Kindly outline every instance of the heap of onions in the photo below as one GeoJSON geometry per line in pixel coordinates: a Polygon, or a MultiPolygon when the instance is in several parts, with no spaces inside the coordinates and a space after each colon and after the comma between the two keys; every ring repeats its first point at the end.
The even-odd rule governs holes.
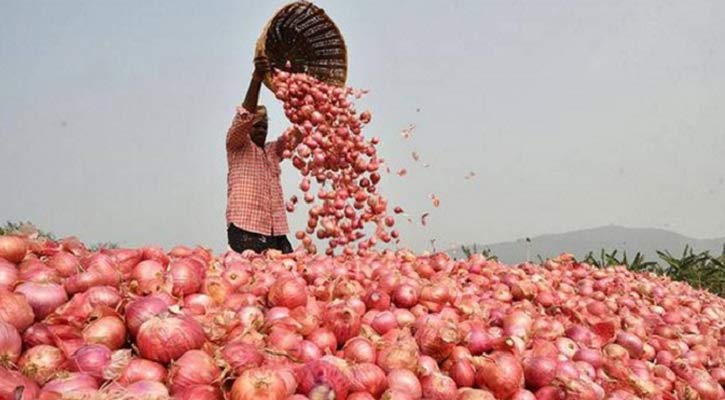
{"type": "Polygon", "coordinates": [[[373,399],[542,400],[557,399],[725,399],[725,300],[653,274],[637,274],[620,267],[596,269],[564,255],[541,264],[509,266],[475,255],[467,260],[453,260],[444,254],[415,255],[405,250],[322,256],[300,252],[284,255],[272,250],[264,255],[227,253],[213,258],[203,249],[177,248],[168,254],[157,248],[121,249],[116,253],[90,251],[76,241],[39,243],[26,238],[28,249],[20,262],[0,261],[4,276],[43,276],[54,281],[14,281],[0,286],[0,398],[51,399],[62,397],[147,396],[218,400],[227,399],[373,399]],[[201,278],[195,284],[186,278],[187,274],[201,278]]]}

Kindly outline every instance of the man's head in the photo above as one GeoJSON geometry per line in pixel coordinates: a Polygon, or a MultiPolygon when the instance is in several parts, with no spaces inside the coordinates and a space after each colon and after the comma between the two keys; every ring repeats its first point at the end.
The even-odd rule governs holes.
{"type": "Polygon", "coordinates": [[[253,119],[252,132],[251,130],[250,136],[253,143],[260,147],[264,146],[266,140],[268,127],[268,122],[267,111],[265,106],[258,106],[253,119]]]}

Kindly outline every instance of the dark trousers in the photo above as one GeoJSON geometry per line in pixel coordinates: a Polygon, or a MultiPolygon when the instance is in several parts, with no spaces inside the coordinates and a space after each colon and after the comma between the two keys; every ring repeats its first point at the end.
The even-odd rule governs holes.
{"type": "Polygon", "coordinates": [[[281,251],[286,254],[293,251],[291,244],[285,235],[275,236],[268,236],[244,230],[233,224],[228,224],[228,243],[233,250],[240,253],[246,250],[252,250],[257,253],[261,253],[265,250],[270,249],[276,249],[281,251]]]}

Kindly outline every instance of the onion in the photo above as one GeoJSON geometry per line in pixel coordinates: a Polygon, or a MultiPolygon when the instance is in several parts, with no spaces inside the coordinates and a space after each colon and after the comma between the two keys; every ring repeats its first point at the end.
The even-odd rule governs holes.
{"type": "Polygon", "coordinates": [[[201,286],[203,277],[199,270],[187,259],[173,260],[169,266],[169,276],[171,277],[172,287],[172,293],[176,296],[181,296],[191,294],[197,292],[201,286]]]}
{"type": "Polygon", "coordinates": [[[495,400],[494,396],[490,392],[483,390],[479,389],[465,388],[459,388],[456,400],[495,400]]]}
{"type": "Polygon", "coordinates": [[[306,286],[303,280],[291,277],[287,277],[277,280],[270,288],[268,294],[268,300],[271,306],[277,306],[286,307],[290,309],[306,305],[307,301],[307,295],[306,286]]]}
{"type": "Polygon", "coordinates": [[[57,271],[59,275],[65,278],[69,277],[78,273],[81,269],[81,265],[77,258],[73,254],[64,252],[60,252],[55,254],[48,259],[47,263],[49,267],[57,271]]]}
{"type": "Polygon", "coordinates": [[[380,290],[373,290],[366,295],[365,300],[366,307],[369,309],[373,309],[381,311],[385,311],[389,309],[391,300],[390,296],[386,293],[380,290]]]}
{"type": "Polygon", "coordinates": [[[20,335],[15,327],[5,322],[0,321],[0,365],[15,364],[20,356],[22,348],[22,343],[20,335]]]}
{"type": "Polygon", "coordinates": [[[374,345],[367,339],[360,337],[355,337],[348,341],[343,348],[344,356],[346,360],[356,363],[374,363],[376,359],[376,350],[374,345]]]}
{"type": "Polygon", "coordinates": [[[171,384],[171,390],[172,394],[182,392],[195,385],[208,385],[217,381],[221,377],[221,372],[214,362],[214,359],[204,352],[200,350],[189,350],[174,363],[169,372],[169,380],[171,384]]]}
{"type": "Polygon", "coordinates": [[[322,350],[314,343],[307,340],[303,340],[297,349],[292,351],[293,355],[301,362],[306,362],[313,361],[319,359],[323,356],[322,350]]]}
{"type": "Polygon", "coordinates": [[[507,398],[517,391],[524,384],[524,371],[519,361],[512,354],[501,351],[495,351],[489,356],[485,356],[481,357],[476,376],[476,383],[481,387],[486,387],[498,398],[507,398]]]}
{"type": "Polygon", "coordinates": [[[67,295],[63,286],[52,283],[44,283],[27,282],[19,284],[14,291],[25,296],[34,313],[37,318],[43,318],[55,310],[59,306],[68,301],[67,295]]]}
{"type": "Polygon", "coordinates": [[[456,392],[457,388],[455,382],[449,377],[443,374],[437,373],[431,374],[421,378],[421,386],[424,394],[425,392],[426,399],[437,400],[445,400],[450,398],[451,394],[456,392]]]}
{"type": "Polygon", "coordinates": [[[337,350],[338,344],[336,337],[333,332],[326,328],[318,328],[309,334],[306,339],[315,344],[318,348],[324,352],[333,352],[337,350]]]}
{"type": "Polygon", "coordinates": [[[126,341],[126,328],[122,320],[115,316],[106,316],[90,323],[83,331],[83,337],[86,342],[90,344],[96,343],[105,345],[112,350],[120,349],[126,341]]]}
{"type": "Polygon", "coordinates": [[[405,369],[393,369],[387,373],[387,381],[388,387],[392,390],[396,390],[409,395],[414,399],[420,399],[423,395],[421,384],[415,374],[409,370],[405,369]]]}
{"type": "Polygon", "coordinates": [[[475,379],[475,368],[468,360],[464,359],[463,360],[457,361],[452,365],[448,373],[455,383],[457,387],[470,387],[474,385],[475,379]]]}
{"type": "Polygon", "coordinates": [[[377,365],[370,363],[362,363],[351,366],[351,370],[353,378],[350,386],[350,390],[355,391],[362,391],[367,392],[376,397],[380,396],[387,387],[387,378],[384,372],[377,365]]]}
{"type": "Polygon", "coordinates": [[[18,280],[18,271],[16,267],[11,263],[1,258],[0,259],[0,290],[10,290],[14,287],[18,280]]]}
{"type": "Polygon", "coordinates": [[[138,299],[128,304],[125,309],[125,317],[127,326],[130,333],[134,336],[136,336],[142,324],[153,317],[160,314],[168,309],[168,305],[164,301],[157,297],[147,296],[138,299]]]}
{"type": "Polygon", "coordinates": [[[417,304],[418,300],[418,294],[415,288],[409,285],[405,284],[401,284],[394,289],[391,298],[394,303],[397,307],[405,308],[409,308],[417,304]]]}
{"type": "Polygon", "coordinates": [[[151,318],[142,324],[137,335],[137,345],[141,356],[145,358],[163,363],[167,363],[182,356],[187,351],[201,348],[205,341],[205,333],[197,322],[189,318],[166,315],[159,315],[151,318]]]}
{"type": "Polygon", "coordinates": [[[114,308],[121,302],[122,298],[119,292],[116,288],[109,286],[96,286],[87,290],[86,295],[86,299],[91,306],[103,305],[112,308],[114,308]]]}
{"type": "Polygon", "coordinates": [[[165,267],[161,262],[153,260],[144,260],[136,265],[132,270],[131,277],[136,283],[138,293],[146,294],[155,292],[159,290],[164,282],[165,267]]]}
{"type": "Polygon", "coordinates": [[[22,374],[16,371],[9,370],[2,366],[0,366],[0,398],[4,399],[21,400],[34,400],[38,398],[39,389],[37,384],[22,374]]]}
{"type": "Polygon", "coordinates": [[[551,384],[557,374],[558,363],[555,359],[544,357],[533,357],[524,361],[524,372],[526,385],[534,390],[551,384]]]}
{"type": "Polygon", "coordinates": [[[13,326],[20,332],[24,332],[26,328],[32,324],[35,319],[35,315],[32,308],[23,294],[12,293],[0,287],[0,320],[4,321],[13,326]]]}
{"type": "Polygon", "coordinates": [[[338,398],[345,399],[348,393],[350,384],[348,379],[339,368],[331,363],[321,360],[318,360],[306,363],[303,367],[296,371],[296,375],[298,383],[298,390],[312,399],[319,398],[338,398]]]}
{"type": "Polygon", "coordinates": [[[384,334],[392,329],[397,328],[397,319],[393,313],[389,311],[383,311],[376,315],[372,322],[371,326],[380,334],[384,334]]]}
{"type": "Polygon", "coordinates": [[[109,365],[111,361],[111,350],[107,347],[103,345],[98,345],[93,344],[83,346],[77,350],[75,352],[71,357],[71,367],[73,371],[85,373],[99,379],[104,378],[104,371],[109,365]]]}
{"type": "Polygon", "coordinates": [[[18,366],[22,373],[39,384],[43,384],[55,374],[61,370],[65,363],[66,359],[61,350],[56,347],[48,345],[39,345],[26,350],[18,361],[18,366]]]}
{"type": "Polygon", "coordinates": [[[135,399],[164,399],[169,397],[169,393],[166,387],[160,382],[152,380],[142,380],[133,383],[125,387],[125,395],[130,396],[135,399]]]}
{"type": "Polygon", "coordinates": [[[283,380],[276,372],[268,368],[253,368],[245,371],[235,380],[231,390],[231,400],[255,400],[264,398],[270,400],[283,400],[287,398],[287,389],[283,380]]]}
{"type": "Polygon", "coordinates": [[[223,398],[221,391],[216,387],[208,385],[198,385],[191,387],[182,393],[181,393],[174,396],[174,400],[217,400],[223,398]]]}
{"type": "Polygon", "coordinates": [[[43,386],[41,393],[57,393],[61,394],[65,397],[78,397],[89,396],[93,394],[97,391],[99,386],[96,380],[90,375],[83,373],[70,373],[60,377],[58,377],[50,381],[43,386]]]}
{"type": "Polygon", "coordinates": [[[20,263],[28,252],[28,244],[24,239],[16,236],[2,235],[0,238],[0,258],[3,258],[8,261],[15,264],[20,263]]]}
{"type": "Polygon", "coordinates": [[[616,343],[624,347],[628,351],[631,358],[640,358],[643,353],[643,344],[641,340],[637,336],[627,332],[621,331],[617,336],[616,343]]]}
{"type": "Polygon", "coordinates": [[[453,323],[445,321],[439,321],[434,323],[428,324],[418,329],[415,334],[415,339],[419,346],[422,353],[430,356],[440,362],[449,356],[459,341],[459,337],[457,328],[453,323]]]}
{"type": "Polygon", "coordinates": [[[361,316],[348,307],[346,307],[344,302],[336,302],[330,304],[327,309],[324,316],[325,325],[333,332],[337,340],[338,344],[343,344],[349,339],[359,334],[361,325],[361,316]]]}
{"type": "Polygon", "coordinates": [[[146,381],[151,380],[161,382],[165,382],[167,375],[167,370],[160,364],[156,362],[140,358],[132,358],[122,370],[118,379],[118,382],[125,385],[140,381],[146,381]]]}
{"type": "Polygon", "coordinates": [[[239,375],[247,369],[261,366],[264,358],[254,345],[241,342],[235,342],[225,345],[222,351],[222,355],[224,359],[232,368],[235,373],[239,375]]]}

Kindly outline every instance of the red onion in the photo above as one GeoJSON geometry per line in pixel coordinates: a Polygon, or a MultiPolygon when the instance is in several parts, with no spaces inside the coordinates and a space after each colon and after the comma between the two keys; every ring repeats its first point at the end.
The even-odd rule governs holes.
{"type": "Polygon", "coordinates": [[[99,379],[104,378],[104,371],[111,361],[111,350],[107,347],[103,345],[99,345],[91,344],[92,345],[81,346],[71,357],[71,368],[73,371],[85,373],[99,379]]]}
{"type": "Polygon", "coordinates": [[[217,381],[221,377],[221,372],[214,362],[214,359],[204,352],[200,350],[189,350],[174,363],[169,371],[169,380],[171,383],[171,390],[172,394],[182,392],[195,385],[208,385],[217,381]]]}
{"type": "Polygon", "coordinates": [[[93,394],[98,390],[99,386],[96,380],[90,375],[83,373],[70,373],[68,374],[54,379],[45,384],[42,389],[41,393],[59,393],[66,397],[76,397],[83,398],[83,396],[89,396],[93,394]]]}
{"type": "Polygon", "coordinates": [[[351,370],[353,378],[350,386],[350,390],[355,391],[364,391],[369,393],[376,397],[380,396],[387,387],[387,378],[384,372],[377,365],[370,363],[362,363],[351,366],[351,370]]]}
{"type": "Polygon", "coordinates": [[[116,288],[109,286],[96,286],[87,290],[86,295],[87,300],[91,306],[103,305],[112,308],[114,308],[121,302],[122,298],[119,292],[116,288]]]}
{"type": "Polygon", "coordinates": [[[475,369],[473,365],[468,360],[462,359],[464,360],[457,361],[452,365],[448,373],[455,383],[457,387],[470,387],[474,385],[475,379],[475,369]]]}
{"type": "Polygon", "coordinates": [[[421,378],[421,386],[426,399],[437,400],[443,400],[450,399],[451,394],[456,392],[457,388],[455,382],[449,377],[443,374],[435,373],[428,375],[421,378]]]}
{"type": "Polygon", "coordinates": [[[254,400],[263,398],[271,400],[283,400],[287,398],[287,389],[283,380],[276,372],[268,368],[253,368],[245,371],[235,380],[231,390],[231,400],[254,400]]]}
{"type": "Polygon", "coordinates": [[[138,299],[128,304],[125,309],[125,317],[127,326],[129,331],[133,336],[137,336],[138,331],[143,323],[155,316],[160,314],[168,309],[168,305],[164,301],[157,297],[147,296],[138,299]]]}
{"type": "Polygon", "coordinates": [[[24,295],[32,308],[34,313],[37,318],[43,318],[55,310],[59,306],[68,301],[67,295],[63,286],[52,283],[44,283],[26,282],[20,284],[15,288],[15,292],[24,295]]]}
{"type": "Polygon", "coordinates": [[[415,338],[423,354],[431,356],[438,361],[442,361],[450,355],[453,349],[459,341],[459,337],[457,327],[452,323],[445,321],[438,321],[440,322],[428,324],[418,329],[415,334],[415,338]]]}
{"type": "Polygon", "coordinates": [[[348,379],[338,367],[328,362],[321,360],[316,360],[305,364],[304,366],[296,371],[296,375],[298,383],[298,389],[302,395],[304,394],[311,398],[346,398],[349,389],[350,383],[348,379]]]}
{"type": "Polygon", "coordinates": [[[523,386],[524,380],[524,372],[519,360],[511,354],[503,351],[495,351],[489,356],[485,356],[481,357],[476,376],[476,383],[481,387],[486,387],[498,398],[506,398],[510,396],[523,386]]]}
{"type": "Polygon", "coordinates": [[[306,339],[315,344],[318,348],[324,352],[333,352],[337,350],[338,344],[336,337],[333,332],[326,328],[318,328],[310,333],[306,339]]]}
{"type": "Polygon", "coordinates": [[[22,373],[39,384],[43,384],[55,374],[64,366],[66,359],[61,350],[56,347],[48,345],[39,345],[26,350],[18,361],[18,366],[22,373]]]}
{"type": "Polygon", "coordinates": [[[0,290],[10,290],[14,287],[18,280],[18,271],[15,265],[1,258],[0,259],[0,290]]]}
{"type": "Polygon", "coordinates": [[[391,300],[390,296],[386,293],[380,290],[373,290],[366,295],[365,300],[366,307],[369,309],[373,309],[381,311],[385,311],[389,309],[391,300]]]}
{"type": "MultiPolygon", "coordinates": [[[[425,376],[434,373],[440,372],[440,369],[436,360],[429,356],[421,355],[418,359],[417,375],[421,376],[425,376]]],[[[448,360],[445,361],[448,362],[448,360]]]]}
{"type": "Polygon", "coordinates": [[[142,324],[137,335],[137,345],[141,356],[145,358],[163,363],[167,363],[173,359],[177,359],[189,350],[200,348],[206,340],[204,332],[197,322],[188,318],[162,314],[151,318],[142,324]]]}
{"type": "Polygon", "coordinates": [[[131,277],[136,283],[138,293],[146,294],[158,291],[164,282],[165,267],[162,263],[154,260],[146,260],[137,264],[132,270],[131,277]]]}
{"type": "Polygon", "coordinates": [[[221,392],[217,387],[209,385],[197,385],[187,389],[187,390],[180,394],[174,395],[174,400],[218,400],[224,397],[221,392]]]}
{"type": "Polygon", "coordinates": [[[316,360],[320,359],[323,355],[322,350],[314,343],[307,340],[303,340],[297,349],[292,351],[293,355],[301,362],[307,362],[316,360]]]}
{"type": "Polygon", "coordinates": [[[125,387],[125,395],[130,396],[135,399],[164,399],[169,397],[169,393],[166,387],[160,382],[152,380],[142,380],[133,383],[125,387]]]}
{"type": "Polygon", "coordinates": [[[176,296],[181,296],[191,294],[197,292],[201,286],[203,277],[199,270],[189,261],[185,259],[177,260],[171,262],[168,273],[171,278],[172,286],[172,293],[176,296]]]}
{"type": "Polygon", "coordinates": [[[132,358],[122,370],[118,379],[118,382],[125,385],[139,381],[146,381],[151,380],[161,382],[165,382],[167,375],[167,370],[160,364],[156,362],[139,358],[132,358]]]}
{"type": "Polygon", "coordinates": [[[83,337],[86,342],[90,344],[95,343],[104,345],[113,350],[119,349],[126,341],[126,328],[122,320],[115,316],[105,316],[88,324],[83,331],[83,337]]]}
{"type": "Polygon", "coordinates": [[[410,395],[414,399],[420,399],[422,396],[422,388],[420,382],[414,373],[406,369],[393,369],[387,373],[387,381],[388,387],[392,390],[396,390],[410,395]]]}
{"type": "Polygon", "coordinates": [[[389,311],[383,311],[376,315],[371,324],[372,327],[380,334],[384,334],[392,329],[397,328],[397,319],[393,313],[389,311]]]}
{"type": "Polygon", "coordinates": [[[496,400],[493,395],[489,392],[484,390],[479,389],[465,388],[459,388],[456,400],[496,400]]]}
{"type": "Polygon", "coordinates": [[[627,332],[621,330],[617,337],[616,343],[624,347],[629,353],[630,357],[635,358],[640,358],[643,353],[643,344],[641,340],[637,336],[627,332]]]}
{"type": "Polygon", "coordinates": [[[394,303],[397,307],[405,308],[409,308],[417,304],[418,300],[418,294],[415,288],[409,285],[405,284],[401,284],[396,287],[393,291],[391,298],[394,303]]]}
{"type": "Polygon", "coordinates": [[[50,282],[57,283],[60,281],[60,277],[57,272],[40,261],[35,259],[28,259],[19,265],[18,270],[18,279],[25,282],[46,283],[50,282]]]}
{"type": "Polygon", "coordinates": [[[15,264],[20,263],[28,252],[28,244],[23,238],[15,236],[5,235],[0,236],[0,258],[3,258],[8,261],[15,264]]]}
{"type": "Polygon", "coordinates": [[[351,362],[358,363],[374,363],[376,359],[376,350],[374,345],[367,339],[360,337],[355,337],[348,341],[343,348],[345,359],[351,362]]]}
{"type": "Polygon", "coordinates": [[[542,387],[547,386],[552,383],[557,374],[558,363],[555,359],[544,357],[532,357],[532,358],[524,360],[524,370],[526,385],[533,389],[538,389],[542,387]]]}
{"type": "Polygon", "coordinates": [[[0,321],[0,365],[15,364],[20,356],[22,348],[22,343],[20,335],[15,327],[5,322],[0,321]]]}
{"type": "Polygon", "coordinates": [[[326,325],[334,334],[337,339],[338,344],[343,344],[349,339],[359,334],[361,325],[361,316],[346,306],[344,302],[336,302],[330,304],[325,312],[324,319],[326,325]]]}
{"type": "Polygon", "coordinates": [[[34,400],[38,398],[39,389],[37,384],[22,374],[16,371],[9,370],[2,366],[0,366],[0,398],[4,399],[21,400],[34,400]]]}
{"type": "Polygon", "coordinates": [[[286,307],[290,309],[297,307],[306,305],[307,301],[307,293],[304,281],[299,278],[289,277],[278,279],[270,288],[268,294],[268,300],[271,306],[279,306],[286,307]]]}

